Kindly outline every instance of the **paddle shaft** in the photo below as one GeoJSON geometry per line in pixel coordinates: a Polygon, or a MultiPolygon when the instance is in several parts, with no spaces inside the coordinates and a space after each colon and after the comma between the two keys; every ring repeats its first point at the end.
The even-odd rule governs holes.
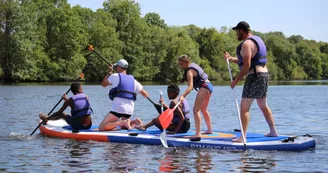
{"type": "Polygon", "coordinates": [[[94,52],[96,54],[109,65],[111,65],[106,59],[101,56],[98,52],[93,49],[92,48],[92,52],[94,52]]]}
{"type": "MultiPolygon", "coordinates": [[[[63,96],[52,109],[47,115],[50,116],[50,115],[53,111],[59,104],[63,99],[63,96]]],[[[30,135],[31,137],[35,132],[41,125],[44,121],[42,120],[38,125],[33,131],[30,135]]],[[[66,94],[68,94],[70,92],[71,88],[68,90],[67,90],[66,94]]],[[[76,81],[80,80],[81,78],[80,76],[76,81]]]]}
{"type": "MultiPolygon", "coordinates": [[[[164,147],[167,148],[168,148],[168,146],[166,136],[166,128],[163,127],[163,131],[160,136],[160,140],[164,147]]],[[[160,94],[160,99],[163,99],[163,94],[161,90],[159,90],[160,94]]],[[[161,115],[163,112],[163,103],[161,103],[161,115]]]]}
{"type": "Polygon", "coordinates": [[[148,97],[147,98],[155,107],[156,103],[148,97]]]}
{"type": "MultiPolygon", "coordinates": [[[[238,115],[240,127],[241,129],[242,136],[244,143],[245,149],[246,147],[246,139],[244,134],[243,125],[242,126],[240,111],[238,103],[235,92],[234,88],[232,88],[232,90],[235,102],[238,115]]],[[[233,81],[232,74],[230,66],[230,63],[228,59],[226,59],[227,64],[228,68],[231,81],[231,82],[233,81]]]]}
{"type": "MultiPolygon", "coordinates": [[[[163,99],[163,94],[161,90],[160,91],[160,99],[163,99]]],[[[163,113],[163,103],[161,103],[161,113],[163,113]]]]}

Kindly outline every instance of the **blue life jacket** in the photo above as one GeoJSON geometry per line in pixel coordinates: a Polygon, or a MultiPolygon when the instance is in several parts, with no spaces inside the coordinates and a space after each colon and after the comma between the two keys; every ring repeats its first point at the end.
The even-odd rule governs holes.
{"type": "Polygon", "coordinates": [[[187,69],[185,70],[182,81],[186,81],[187,79],[187,71],[190,69],[192,69],[196,71],[197,75],[194,77],[193,78],[193,87],[197,92],[199,87],[200,88],[208,78],[208,76],[200,66],[194,63],[191,63],[187,69]]]}
{"type": "Polygon", "coordinates": [[[91,107],[90,106],[88,99],[87,101],[87,96],[83,93],[78,94],[74,95],[71,97],[74,103],[74,107],[71,111],[71,113],[72,117],[76,117],[88,115],[91,115],[92,111],[91,107]]]}
{"type": "Polygon", "coordinates": [[[124,74],[118,73],[119,78],[119,82],[118,86],[117,86],[113,88],[109,91],[109,98],[112,100],[116,97],[124,98],[133,100],[134,102],[137,98],[136,97],[136,93],[134,92],[135,84],[135,80],[133,76],[131,75],[124,74]]]}
{"type": "Polygon", "coordinates": [[[240,53],[241,51],[242,44],[248,39],[253,41],[256,45],[258,49],[258,51],[251,60],[251,65],[249,70],[254,70],[254,73],[256,73],[256,65],[265,65],[267,62],[267,54],[266,47],[262,39],[258,36],[255,36],[255,35],[248,38],[239,44],[238,48],[237,46],[236,55],[237,55],[239,68],[241,68],[243,65],[243,58],[240,53]]]}

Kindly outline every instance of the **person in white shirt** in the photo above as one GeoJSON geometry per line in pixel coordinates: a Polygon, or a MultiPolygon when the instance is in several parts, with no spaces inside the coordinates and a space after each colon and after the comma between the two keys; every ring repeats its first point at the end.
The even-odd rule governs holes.
{"type": "Polygon", "coordinates": [[[146,98],[148,97],[148,93],[144,90],[142,85],[136,80],[135,80],[133,76],[126,73],[128,67],[128,63],[125,59],[120,59],[117,63],[109,66],[109,72],[102,81],[102,86],[105,87],[112,85],[112,87],[109,93],[109,97],[113,102],[111,111],[107,114],[99,126],[99,131],[105,131],[114,130],[118,126],[130,130],[136,125],[141,125],[142,123],[139,118],[135,120],[129,120],[134,111],[134,106],[136,99],[136,94],[139,93],[146,98]],[[117,73],[112,73],[114,68],[117,73]]]}

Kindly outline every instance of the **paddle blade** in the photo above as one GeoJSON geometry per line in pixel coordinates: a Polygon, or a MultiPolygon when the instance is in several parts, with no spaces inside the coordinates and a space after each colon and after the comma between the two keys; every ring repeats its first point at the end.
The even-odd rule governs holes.
{"type": "Polygon", "coordinates": [[[172,109],[168,109],[166,110],[159,116],[159,120],[161,125],[164,130],[167,129],[167,128],[170,124],[173,118],[173,114],[174,110],[172,109]]]}
{"type": "Polygon", "coordinates": [[[94,49],[92,45],[89,45],[88,49],[89,51],[93,51],[94,49]]]}
{"type": "Polygon", "coordinates": [[[162,143],[165,148],[169,148],[168,147],[166,136],[166,131],[165,130],[161,133],[160,138],[160,139],[162,143]]]}
{"type": "Polygon", "coordinates": [[[79,75],[80,78],[84,78],[84,73],[80,73],[80,77],[79,75]]]}

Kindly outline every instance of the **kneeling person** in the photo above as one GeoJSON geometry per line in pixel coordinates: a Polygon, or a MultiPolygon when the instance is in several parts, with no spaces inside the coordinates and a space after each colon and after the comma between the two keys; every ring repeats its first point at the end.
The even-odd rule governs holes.
{"type": "Polygon", "coordinates": [[[51,120],[57,120],[61,118],[65,120],[72,128],[76,130],[89,129],[92,125],[91,116],[92,110],[90,106],[90,104],[88,100],[88,96],[83,93],[83,89],[81,84],[77,82],[71,84],[71,91],[74,95],[68,99],[65,94],[62,96],[65,101],[62,107],[56,112],[50,116],[48,116],[42,113],[40,113],[40,119],[44,121],[51,120]],[[71,115],[64,113],[65,109],[69,106],[71,109],[71,115]]]}
{"type": "MultiPolygon", "coordinates": [[[[173,134],[178,133],[186,133],[190,128],[190,123],[189,119],[190,115],[189,111],[189,107],[188,103],[186,99],[184,99],[183,103],[180,104],[175,110],[173,119],[171,123],[168,127],[167,130],[173,134]]],[[[180,91],[179,87],[175,84],[171,84],[167,87],[167,91],[168,97],[171,101],[170,106],[171,109],[172,108],[176,105],[179,100],[178,96],[180,91]]],[[[159,116],[147,124],[143,126],[139,127],[139,129],[144,130],[154,125],[161,130],[163,130],[159,120],[159,116]]],[[[159,101],[163,104],[164,109],[170,108],[166,104],[165,105],[163,98],[159,101]]]]}
{"type": "Polygon", "coordinates": [[[142,122],[139,118],[134,120],[130,120],[130,118],[134,112],[134,108],[135,102],[137,98],[137,93],[141,94],[142,96],[146,98],[148,97],[148,93],[144,90],[142,85],[136,80],[135,80],[133,76],[127,74],[128,62],[122,58],[118,62],[113,65],[109,65],[108,70],[108,74],[103,78],[102,85],[103,87],[112,86],[109,92],[109,99],[113,101],[111,110],[104,118],[99,126],[99,131],[105,131],[116,130],[117,125],[123,129],[127,129],[130,130],[136,125],[142,124],[142,122]],[[115,69],[117,73],[113,73],[113,69],[115,69]]]}

